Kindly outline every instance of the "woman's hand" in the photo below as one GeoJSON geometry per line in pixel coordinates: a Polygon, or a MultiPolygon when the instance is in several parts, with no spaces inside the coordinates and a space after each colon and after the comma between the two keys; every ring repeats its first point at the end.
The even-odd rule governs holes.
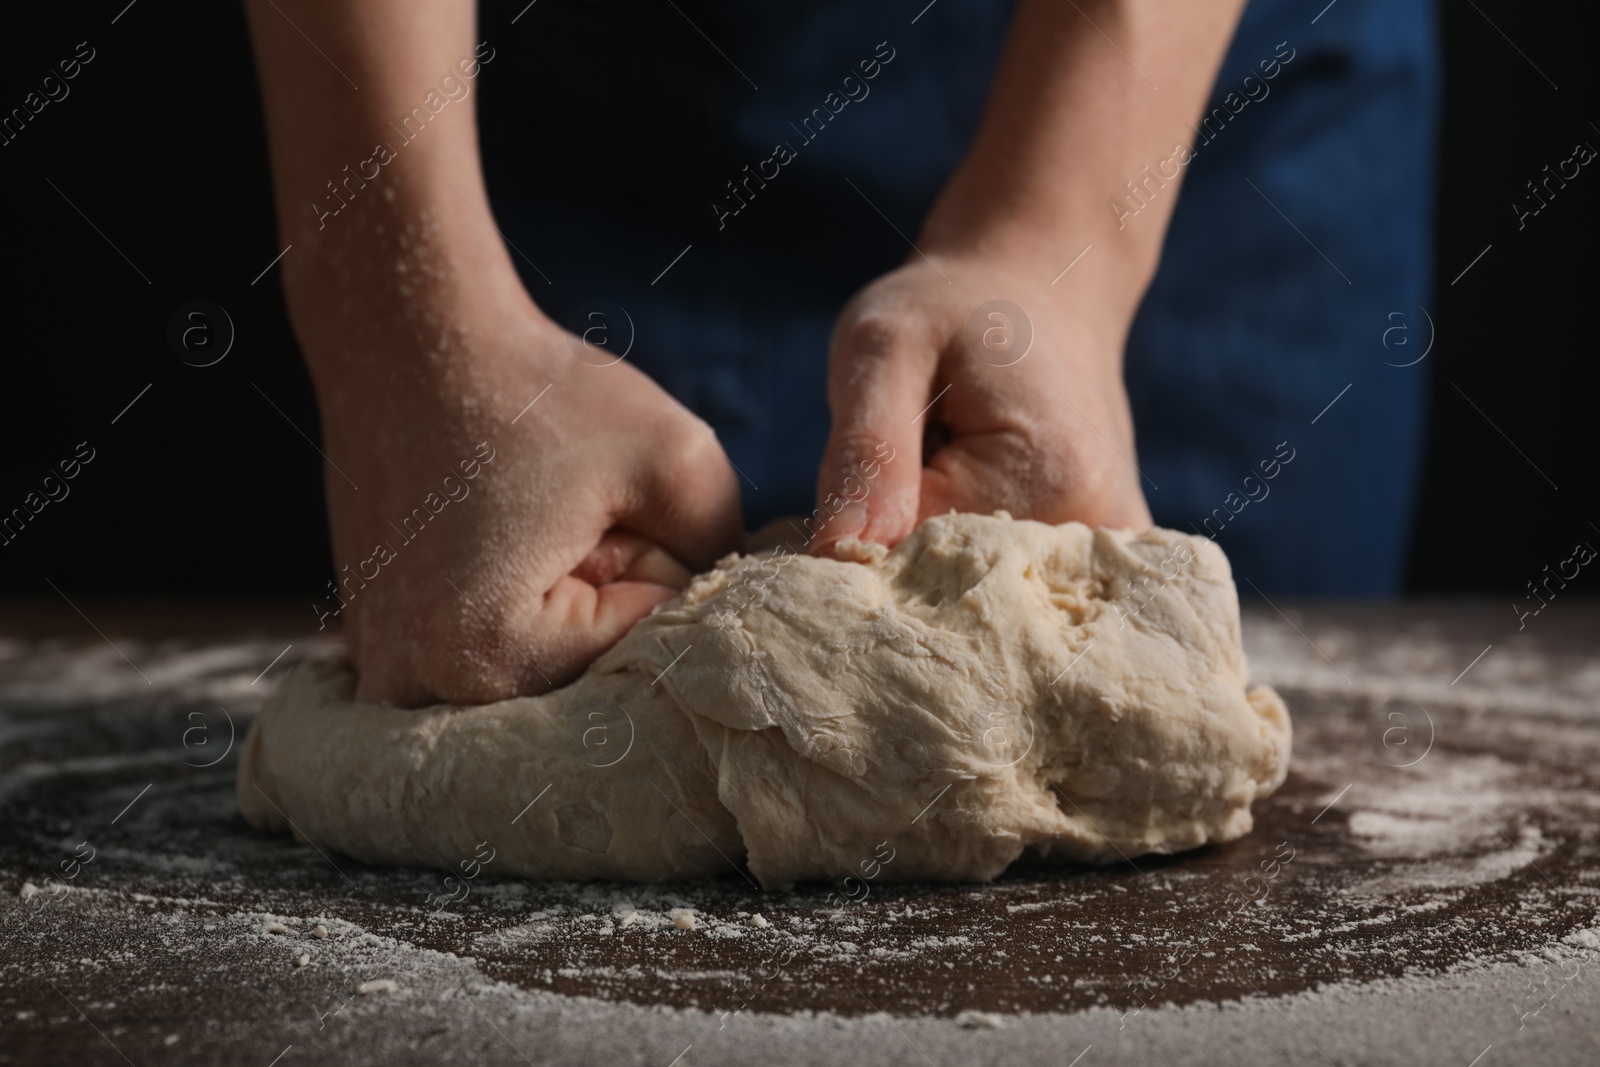
{"type": "Polygon", "coordinates": [[[709,429],[628,364],[579,359],[580,341],[547,322],[525,298],[420,314],[399,307],[371,308],[349,322],[365,327],[340,343],[315,328],[300,330],[307,347],[346,346],[314,359],[329,467],[325,471],[338,593],[349,651],[359,671],[359,698],[409,705],[431,702],[479,703],[547,689],[570,680],[642,617],[741,541],[738,482],[709,429]]]}
{"type": "Polygon", "coordinates": [[[630,366],[585,349],[543,314],[523,287],[494,222],[482,177],[474,111],[479,76],[495,49],[476,35],[472,0],[428,0],[400,19],[380,0],[249,0],[285,255],[281,267],[291,320],[317,390],[337,584],[322,609],[339,614],[359,676],[358,697],[403,704],[483,702],[546,689],[574,677],[650,610],[740,541],[738,486],[710,430],[630,366]],[[305,59],[309,39],[327,62],[305,59]]]}
{"type": "Polygon", "coordinates": [[[823,549],[847,535],[893,545],[923,517],[949,510],[1007,510],[1017,517],[1123,527],[1148,526],[1122,373],[1122,352],[1131,319],[1154,273],[1187,156],[1173,173],[1151,174],[1149,167],[1188,140],[1239,14],[1243,0],[1171,8],[1154,0],[1100,0],[1084,8],[1040,0],[1020,0],[983,120],[966,156],[929,214],[906,265],[865,287],[842,314],[831,345],[829,395],[835,422],[818,485],[817,546],[823,549]],[[857,469],[886,440],[896,454],[864,491],[857,469]],[[1127,194],[1140,198],[1139,216],[1116,203],[1127,194]]]}
{"type": "Polygon", "coordinates": [[[1052,292],[1049,275],[974,256],[913,257],[906,265],[868,285],[842,312],[831,345],[829,395],[835,423],[817,485],[822,514],[816,545],[821,552],[845,536],[893,546],[923,518],[953,510],[986,513],[1004,509],[1017,518],[1141,529],[1151,523],[1134,458],[1133,428],[1121,375],[1121,333],[1116,323],[1100,323],[1078,311],[1061,291],[1052,292]],[[877,462],[877,477],[861,481],[862,462],[877,462]],[[883,463],[883,441],[893,449],[894,459],[883,463]]]}

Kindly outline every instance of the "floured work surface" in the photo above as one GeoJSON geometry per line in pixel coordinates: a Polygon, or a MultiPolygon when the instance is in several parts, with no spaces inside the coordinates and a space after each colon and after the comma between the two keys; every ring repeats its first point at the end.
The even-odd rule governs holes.
{"type": "Polygon", "coordinates": [[[2,645],[4,760],[0,792],[0,1017],[6,1024],[0,1062],[268,1062],[293,1045],[281,1063],[658,1063],[834,1063],[846,1055],[887,1063],[1067,1063],[1092,1044],[1080,1067],[1113,1062],[1462,1063],[1547,1063],[1596,1063],[1600,772],[1600,613],[1575,601],[1515,634],[1496,608],[1289,610],[1246,610],[1245,642],[1256,681],[1275,686],[1295,711],[1295,756],[1286,785],[1255,807],[1256,830],[1229,844],[1102,869],[1013,869],[989,887],[918,887],[872,880],[759,894],[734,871],[702,888],[527,883],[495,876],[493,859],[448,886],[438,871],[376,868],[246,827],[232,799],[238,740],[263,691],[302,656],[332,651],[303,636],[209,645],[112,637],[151,684],[101,640],[2,645]],[[293,640],[293,647],[257,685],[251,681],[293,640]],[[58,880],[26,901],[19,889],[58,880]]]}

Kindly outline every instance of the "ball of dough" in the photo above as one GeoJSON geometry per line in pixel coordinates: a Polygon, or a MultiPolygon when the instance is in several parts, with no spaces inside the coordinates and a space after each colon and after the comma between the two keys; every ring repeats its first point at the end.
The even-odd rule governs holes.
{"type": "Polygon", "coordinates": [[[353,704],[354,680],[341,664],[303,665],[283,684],[252,725],[240,763],[240,807],[255,826],[294,829],[314,842],[374,862],[428,864],[463,870],[493,850],[489,871],[543,878],[682,879],[726,875],[740,860],[769,889],[808,879],[988,881],[1023,853],[1100,864],[1238,838],[1251,829],[1250,803],[1276,789],[1287,772],[1291,730],[1285,705],[1269,687],[1248,688],[1236,593],[1226,558],[1214,542],[1165,529],[1129,532],[956,514],[930,518],[892,551],[845,544],[839,560],[787,555],[729,556],[638,625],[569,687],[486,706],[401,710],[353,704]]]}

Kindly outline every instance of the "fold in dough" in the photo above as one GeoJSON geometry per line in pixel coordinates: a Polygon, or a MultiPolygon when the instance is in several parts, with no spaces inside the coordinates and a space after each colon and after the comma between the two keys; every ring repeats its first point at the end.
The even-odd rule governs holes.
{"type": "Polygon", "coordinates": [[[729,556],[640,623],[574,683],[553,693],[482,706],[401,710],[353,703],[354,677],[343,664],[305,664],[288,677],[252,724],[241,758],[237,793],[245,818],[371,862],[458,867],[493,847],[492,873],[555,879],[694,879],[725,875],[741,860],[766,888],[854,874],[891,880],[989,881],[1024,853],[1098,864],[1234,839],[1251,830],[1250,804],[1284,781],[1291,731],[1286,706],[1269,687],[1248,689],[1235,590],[1227,560],[1215,543],[1169,530],[1129,532],[954,514],[929,519],[892,552],[848,546],[865,563],[807,557],[729,556]]]}

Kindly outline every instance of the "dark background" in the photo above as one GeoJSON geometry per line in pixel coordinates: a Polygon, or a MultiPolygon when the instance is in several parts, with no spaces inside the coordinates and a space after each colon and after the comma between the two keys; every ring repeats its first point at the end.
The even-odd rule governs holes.
{"type": "MultiPolygon", "coordinates": [[[[283,312],[276,268],[251,284],[278,253],[262,127],[242,9],[237,5],[111,1],[11,10],[0,52],[0,111],[8,112],[85,39],[96,51],[61,101],[49,104],[0,154],[6,236],[4,391],[0,395],[0,512],[8,512],[85,439],[96,452],[61,502],[49,504],[0,555],[0,593],[53,596],[51,582],[72,597],[266,595],[311,600],[331,575],[321,494],[321,460],[299,431],[317,437],[314,401],[283,312]],[[225,307],[238,334],[226,359],[208,368],[187,367],[167,350],[167,321],[181,304],[199,298],[225,307]],[[152,386],[113,426],[112,421],[146,385],[152,386]]],[[[1511,204],[1542,168],[1568,158],[1578,140],[1600,147],[1592,55],[1576,27],[1494,0],[1450,6],[1442,13],[1446,85],[1440,167],[1434,348],[1423,366],[1433,374],[1427,461],[1407,583],[1411,592],[1525,595],[1523,584],[1569,556],[1581,538],[1600,546],[1594,455],[1598,415],[1592,386],[1594,274],[1590,268],[1600,167],[1589,166],[1519,232],[1511,204]],[[1493,246],[1457,284],[1450,283],[1488,244],[1493,246]]],[[[1409,345],[1390,358],[1414,359],[1427,327],[1412,320],[1409,345]]]]}

